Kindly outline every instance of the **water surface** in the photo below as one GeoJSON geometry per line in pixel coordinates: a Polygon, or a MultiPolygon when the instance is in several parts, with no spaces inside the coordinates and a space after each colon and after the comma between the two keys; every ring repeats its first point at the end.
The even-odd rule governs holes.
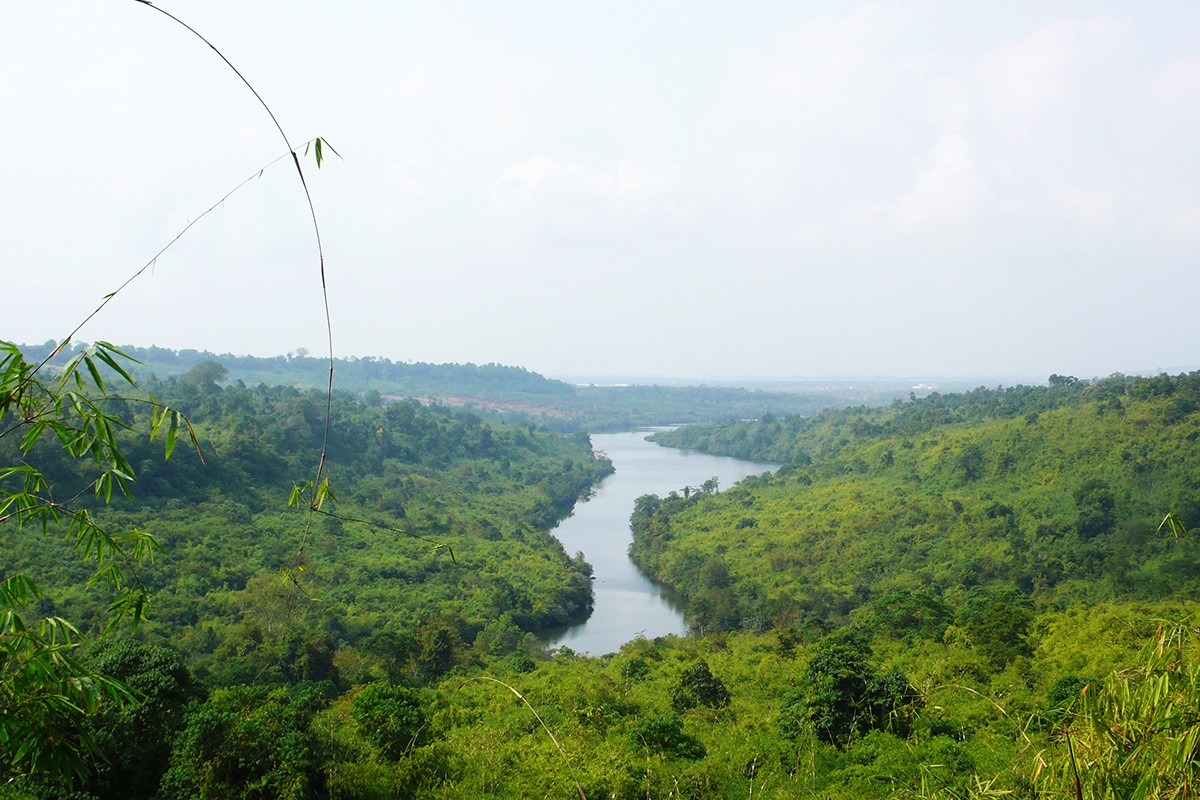
{"type": "Polygon", "coordinates": [[[645,577],[627,556],[631,537],[629,520],[637,496],[653,493],[662,496],[687,486],[697,487],[715,475],[722,490],[745,477],[771,470],[776,466],[664,447],[646,441],[647,431],[591,435],[593,446],[612,460],[617,472],[603,479],[591,500],[577,505],[574,513],[553,531],[570,555],[582,551],[594,570],[595,608],[589,620],[546,637],[551,647],[566,646],[577,652],[600,655],[618,650],[622,644],[641,635],[647,638],[688,632],[681,611],[667,590],[645,577]]]}

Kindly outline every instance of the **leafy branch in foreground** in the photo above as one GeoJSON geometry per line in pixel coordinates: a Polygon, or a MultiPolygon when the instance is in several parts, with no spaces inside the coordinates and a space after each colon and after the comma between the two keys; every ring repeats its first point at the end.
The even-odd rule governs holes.
{"type": "MultiPolygon", "coordinates": [[[[0,523],[18,531],[36,525],[45,533],[65,523],[76,555],[93,569],[86,585],[106,584],[117,596],[109,606],[109,629],[128,617],[135,629],[143,617],[148,592],[137,571],[139,564],[152,560],[158,544],[150,534],[137,528],[112,534],[102,528],[87,509],[76,504],[90,490],[99,504],[110,504],[114,488],[126,498],[135,473],[121,451],[117,435],[130,427],[118,414],[107,411],[105,403],[114,399],[104,382],[107,369],[131,386],[136,385],[119,360],[130,357],[106,342],[85,347],[66,362],[52,382],[38,375],[117,294],[154,264],[161,252],[105,298],[40,364],[28,362],[14,343],[0,341],[0,468],[0,523]],[[65,455],[68,462],[91,460],[95,471],[85,487],[61,500],[38,461],[43,457],[51,463],[65,455]],[[56,440],[59,448],[38,445],[56,440]]],[[[86,775],[83,753],[91,748],[82,724],[105,697],[122,705],[132,699],[119,683],[85,669],[69,655],[78,645],[79,631],[55,615],[37,619],[40,590],[32,578],[19,570],[0,578],[0,783],[35,774],[63,784],[86,775]],[[30,608],[36,621],[27,624],[30,608]]],[[[216,52],[260,101],[284,140],[308,201],[318,252],[330,355],[325,434],[314,485],[328,487],[323,478],[329,436],[333,373],[332,338],[323,254],[316,214],[297,152],[257,91],[213,44],[185,22],[145,0],[137,0],[186,28],[216,52]]],[[[149,398],[152,409],[149,439],[164,435],[166,458],[171,456],[182,427],[200,453],[195,433],[184,415],[149,398]]],[[[328,143],[317,138],[314,149],[318,168],[322,161],[328,143]]],[[[191,228],[191,222],[163,251],[191,228]]]]}
{"type": "MultiPolygon", "coordinates": [[[[76,555],[93,569],[86,585],[105,584],[116,596],[108,607],[108,629],[127,619],[134,629],[143,618],[148,592],[138,573],[138,565],[152,560],[159,545],[152,535],[138,528],[113,533],[99,525],[91,511],[75,504],[90,492],[99,504],[110,504],[114,488],[127,498],[135,473],[121,451],[118,435],[130,426],[103,406],[110,396],[100,366],[107,367],[132,387],[135,383],[118,359],[128,357],[115,347],[103,342],[84,348],[65,363],[52,383],[40,379],[39,368],[24,358],[15,344],[0,340],[0,447],[15,439],[8,465],[0,469],[0,522],[20,531],[31,526],[46,532],[65,529],[76,555]],[[64,499],[56,498],[53,485],[38,464],[55,450],[60,450],[72,461],[91,461],[94,472],[87,484],[64,499]]],[[[132,698],[119,683],[85,668],[70,655],[80,642],[79,631],[63,618],[37,614],[41,591],[32,577],[21,571],[3,576],[0,589],[0,778],[39,773],[58,781],[82,777],[86,770],[83,754],[92,747],[80,723],[104,699],[123,704],[132,698]]],[[[147,399],[153,408],[150,438],[155,439],[166,425],[165,446],[169,458],[181,427],[200,450],[190,423],[179,411],[147,399]]]]}
{"type": "Polygon", "coordinates": [[[1162,622],[1139,667],[1113,672],[1100,686],[1085,686],[1075,699],[1073,712],[1062,731],[1068,750],[1052,761],[1045,781],[1047,790],[1087,797],[1162,800],[1190,797],[1200,777],[1200,765],[1196,757],[1200,749],[1200,666],[1195,628],[1191,624],[1162,622]]]}
{"type": "Polygon", "coordinates": [[[5,757],[0,766],[0,778],[10,779],[22,774],[40,773],[58,780],[84,777],[87,773],[85,754],[96,749],[86,730],[77,724],[81,717],[96,711],[104,699],[121,705],[132,701],[132,695],[118,682],[84,667],[70,655],[78,645],[79,633],[67,620],[51,615],[28,625],[18,612],[40,597],[37,587],[27,576],[16,574],[0,582],[0,751],[5,757]]]}

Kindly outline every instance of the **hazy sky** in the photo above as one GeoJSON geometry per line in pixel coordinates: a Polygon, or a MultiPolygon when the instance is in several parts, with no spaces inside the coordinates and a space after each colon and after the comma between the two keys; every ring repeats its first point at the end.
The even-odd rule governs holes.
{"type": "MultiPolygon", "coordinates": [[[[322,135],[345,157],[308,172],[326,245],[335,353],[421,361],[502,362],[549,374],[687,377],[861,375],[1095,376],[1200,365],[1200,2],[1008,2],[445,2],[164,0],[160,4],[210,37],[269,101],[294,144],[322,135]]],[[[132,0],[7,3],[0,31],[0,186],[0,281],[6,290],[1,337],[30,343],[60,337],[204,209],[286,150],[266,114],[215,54],[166,17],[132,0]]],[[[280,161],[205,219],[81,332],[81,339],[271,355],[303,348],[325,353],[317,258],[295,171],[280,161]]]]}

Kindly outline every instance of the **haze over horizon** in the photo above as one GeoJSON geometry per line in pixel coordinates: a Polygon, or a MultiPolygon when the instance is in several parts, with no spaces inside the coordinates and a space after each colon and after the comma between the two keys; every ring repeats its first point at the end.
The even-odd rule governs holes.
{"type": "MultiPolygon", "coordinates": [[[[335,355],[378,355],[401,361],[503,363],[554,376],[651,376],[716,380],[856,376],[959,377],[1140,374],[1195,364],[1200,320],[1188,312],[1200,286],[1195,256],[1200,240],[1200,54],[1200,7],[1193,3],[1014,3],[991,7],[943,2],[720,3],[490,4],[211,2],[196,6],[159,2],[213,41],[267,100],[294,144],[323,135],[344,158],[306,167],[326,247],[335,355]]],[[[283,142],[254,98],[211,50],[160,14],[133,0],[13,5],[0,36],[6,147],[2,215],[10,296],[2,338],[32,343],[61,337],[196,216],[284,152],[283,142]]],[[[209,215],[80,333],[80,338],[259,355],[325,350],[318,267],[308,215],[294,172],[279,161],[209,215]]]]}

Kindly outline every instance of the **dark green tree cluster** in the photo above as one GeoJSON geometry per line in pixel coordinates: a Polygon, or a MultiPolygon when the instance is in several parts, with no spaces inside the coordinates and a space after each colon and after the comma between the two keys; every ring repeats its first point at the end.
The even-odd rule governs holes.
{"type": "Polygon", "coordinates": [[[852,629],[845,629],[828,635],[815,645],[807,667],[794,692],[785,700],[781,716],[781,730],[786,735],[795,737],[807,723],[821,740],[842,747],[873,730],[886,730],[903,737],[911,734],[915,719],[923,704],[923,699],[901,671],[893,670],[879,675],[871,663],[871,647],[863,635],[852,629]]]}
{"type": "Polygon", "coordinates": [[[732,696],[722,681],[712,674],[707,662],[703,658],[684,670],[677,685],[672,688],[670,697],[673,709],[680,712],[701,706],[716,709],[728,707],[732,696]]]}

